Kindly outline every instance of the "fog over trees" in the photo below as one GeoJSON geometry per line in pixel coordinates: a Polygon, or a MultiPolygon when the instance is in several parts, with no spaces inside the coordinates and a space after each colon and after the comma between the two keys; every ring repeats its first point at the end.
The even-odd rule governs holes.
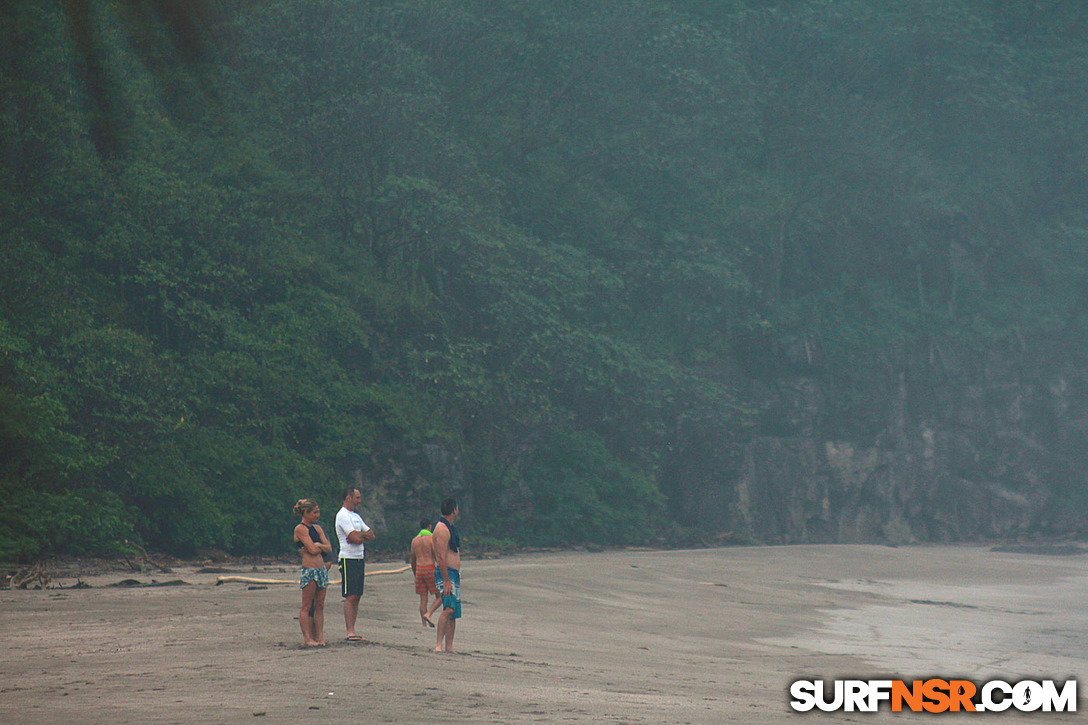
{"type": "Polygon", "coordinates": [[[286,552],[296,498],[315,496],[331,519],[343,487],[358,482],[379,551],[403,551],[416,523],[449,494],[462,499],[468,547],[977,540],[1085,536],[1088,523],[1088,5],[1038,0],[803,1],[691,0],[498,1],[27,2],[0,5],[0,558],[117,553],[130,541],[179,556],[212,547],[238,554],[286,552]]]}

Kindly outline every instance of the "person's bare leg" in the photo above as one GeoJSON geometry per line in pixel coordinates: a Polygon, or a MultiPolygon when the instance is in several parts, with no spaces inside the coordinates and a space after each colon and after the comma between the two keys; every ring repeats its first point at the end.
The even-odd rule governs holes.
{"type": "Polygon", "coordinates": [[[439,617],[437,625],[437,636],[435,652],[444,652],[444,647],[445,633],[452,613],[452,609],[444,609],[439,617]]]}
{"type": "Polygon", "coordinates": [[[305,645],[310,646],[314,646],[320,643],[313,636],[313,619],[310,614],[314,599],[317,587],[315,582],[310,581],[302,591],[302,602],[299,614],[299,622],[305,645]]]}
{"type": "Polygon", "coordinates": [[[445,635],[445,652],[454,654],[453,643],[456,627],[456,619],[452,617],[452,611],[451,616],[447,624],[445,635]]]}
{"type": "Polygon", "coordinates": [[[419,609],[422,625],[426,627],[433,627],[435,626],[433,622],[430,618],[430,613],[427,609],[427,605],[429,598],[429,593],[425,592],[420,595],[420,604],[419,609]]]}
{"type": "MultiPolygon", "coordinates": [[[[440,595],[436,594],[434,602],[427,613],[427,619],[430,620],[433,615],[439,608],[441,606],[442,600],[440,595]]],[[[432,621],[432,626],[434,626],[432,621]]]]}
{"type": "Polygon", "coordinates": [[[324,610],[327,588],[322,588],[316,590],[313,601],[313,613],[312,617],[313,639],[320,645],[325,645],[326,643],[323,632],[324,622],[324,610]]]}
{"type": "Polygon", "coordinates": [[[349,596],[344,598],[344,613],[347,638],[360,638],[355,629],[355,625],[357,620],[360,600],[360,596],[349,596]]]}
{"type": "Polygon", "coordinates": [[[439,618],[437,628],[437,639],[435,652],[453,652],[452,646],[453,642],[453,638],[456,626],[456,620],[452,617],[454,610],[451,608],[445,608],[439,618]]]}

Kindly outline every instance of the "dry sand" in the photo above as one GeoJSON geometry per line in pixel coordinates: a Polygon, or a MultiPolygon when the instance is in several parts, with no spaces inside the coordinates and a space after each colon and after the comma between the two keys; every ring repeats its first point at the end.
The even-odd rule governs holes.
{"type": "MultiPolygon", "coordinates": [[[[688,551],[566,552],[464,561],[464,614],[457,631],[458,654],[435,654],[434,631],[420,628],[410,573],[368,577],[360,618],[364,644],[346,643],[338,591],[329,592],[325,648],[303,649],[297,623],[298,585],[216,584],[217,577],[191,567],[137,577],[140,581],[182,579],[185,585],[133,588],[108,586],[132,575],[112,572],[82,578],[92,589],[0,590],[0,723],[157,723],[340,723],[601,722],[624,723],[933,722],[934,714],[791,713],[787,688],[794,679],[954,676],[980,681],[998,676],[1067,679],[1085,675],[1088,628],[1088,555],[1049,556],[995,552],[981,547],[886,547],[842,545],[734,548],[688,551]]],[[[1077,714],[991,715],[980,720],[1085,722],[1084,705],[1077,714]]],[[[242,574],[292,580],[296,567],[286,563],[242,574]]],[[[944,714],[940,722],[980,721],[978,714],[944,714]]],[[[50,586],[75,584],[72,578],[56,580],[50,586]]],[[[400,566],[371,563],[370,570],[400,566]]]]}

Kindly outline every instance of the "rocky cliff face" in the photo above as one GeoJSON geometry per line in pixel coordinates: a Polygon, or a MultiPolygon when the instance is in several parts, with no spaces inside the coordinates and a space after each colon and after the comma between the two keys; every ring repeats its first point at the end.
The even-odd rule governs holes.
{"type": "Polygon", "coordinates": [[[422,516],[436,521],[442,499],[451,495],[463,495],[465,474],[460,452],[454,446],[435,444],[424,444],[418,447],[398,447],[390,443],[366,460],[355,470],[354,482],[363,496],[363,510],[367,512],[369,522],[384,528],[391,524],[404,527],[414,535],[415,525],[422,516]]]}
{"type": "MultiPolygon", "coordinates": [[[[756,418],[751,433],[722,441],[723,432],[677,426],[661,476],[662,489],[670,499],[670,517],[698,532],[698,538],[771,543],[891,543],[1008,540],[1023,536],[1088,536],[1088,373],[1043,351],[1010,364],[1008,355],[953,358],[945,351],[945,366],[926,364],[888,373],[871,383],[864,406],[855,405],[845,421],[834,389],[817,373],[780,374],[760,380],[745,377],[746,399],[756,418]]],[[[443,495],[459,495],[468,505],[469,523],[476,509],[460,448],[448,443],[406,448],[391,441],[357,470],[357,482],[366,499],[364,506],[376,523],[413,526],[421,515],[433,515],[443,495]]],[[[532,496],[526,489],[508,492],[526,507],[532,496]]]]}
{"type": "Polygon", "coordinates": [[[876,434],[852,439],[826,434],[830,392],[816,377],[788,376],[767,384],[753,384],[751,397],[759,414],[759,431],[745,447],[730,506],[719,522],[745,539],[769,543],[876,542],[894,543],[1004,539],[1035,535],[1084,535],[1088,482],[1088,388],[1083,370],[1055,365],[1041,355],[1015,366],[991,355],[974,366],[973,381],[966,383],[933,374],[894,373],[885,384],[882,399],[873,409],[876,434]]]}

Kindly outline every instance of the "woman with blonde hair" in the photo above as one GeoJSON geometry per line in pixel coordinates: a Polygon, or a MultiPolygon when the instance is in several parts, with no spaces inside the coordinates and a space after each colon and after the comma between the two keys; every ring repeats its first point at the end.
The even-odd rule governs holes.
{"type": "Polygon", "coordinates": [[[306,646],[322,646],[326,644],[323,632],[325,598],[329,581],[323,557],[331,552],[331,545],[322,527],[316,524],[320,516],[320,508],[313,499],[300,499],[294,507],[294,513],[302,518],[294,531],[294,540],[301,556],[300,588],[302,592],[302,601],[299,617],[300,626],[306,646]]]}

